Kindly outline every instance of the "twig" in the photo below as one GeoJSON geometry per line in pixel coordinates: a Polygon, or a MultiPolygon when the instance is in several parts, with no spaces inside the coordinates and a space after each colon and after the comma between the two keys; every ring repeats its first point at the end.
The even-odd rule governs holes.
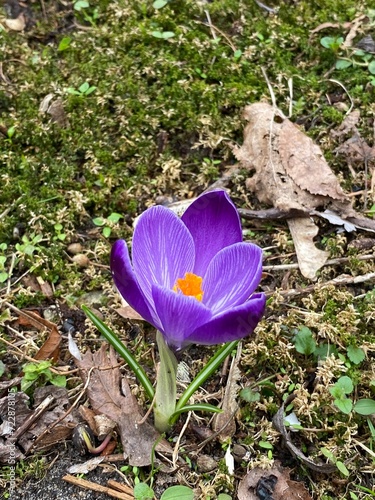
{"type": "Polygon", "coordinates": [[[261,210],[257,210],[243,209],[239,208],[238,211],[241,217],[247,220],[257,219],[266,220],[281,220],[291,218],[304,217],[308,217],[310,214],[308,210],[304,210],[292,209],[288,211],[283,211],[277,208],[273,208],[261,210]]]}
{"type": "Polygon", "coordinates": [[[345,86],[339,81],[334,79],[328,79],[329,82],[335,83],[341,87],[345,92],[347,95],[349,99],[351,104],[349,109],[346,113],[346,116],[349,115],[352,110],[354,106],[354,103],[352,98],[345,86]]]}
{"type": "MultiPolygon", "coordinates": [[[[354,258],[359,261],[363,261],[375,259],[375,254],[370,254],[368,255],[364,255],[352,257],[344,257],[328,260],[325,262],[324,266],[337,265],[349,262],[354,258]]],[[[292,264],[287,264],[263,266],[263,271],[279,271],[284,270],[299,269],[299,263],[294,263],[292,264]]]]}
{"type": "Polygon", "coordinates": [[[62,477],[62,479],[70,483],[80,487],[86,489],[107,494],[115,498],[122,500],[134,500],[134,495],[123,492],[118,491],[109,487],[103,486],[93,482],[84,479],[78,478],[69,474],[62,477]]]}
{"type": "MultiPolygon", "coordinates": [[[[261,69],[262,73],[267,85],[270,95],[273,107],[278,110],[278,107],[277,107],[275,95],[272,87],[265,70],[264,67],[261,67],[261,69]]],[[[281,113],[284,119],[286,117],[281,113]]]]}
{"type": "Polygon", "coordinates": [[[47,409],[49,406],[55,399],[51,394],[42,401],[33,412],[22,424],[12,436],[12,440],[17,440],[21,436],[31,427],[33,423],[37,421],[40,417],[47,409]]]}
{"type": "Polygon", "coordinates": [[[128,486],[124,484],[111,479],[110,478],[107,482],[108,487],[131,495],[133,494],[133,490],[128,486]]]}
{"type": "MultiPolygon", "coordinates": [[[[317,289],[332,285],[335,286],[351,285],[365,282],[375,280],[375,272],[359,276],[349,276],[339,277],[326,282],[321,282],[311,285],[310,285],[305,288],[297,290],[296,289],[282,290],[277,291],[281,296],[286,297],[293,297],[301,295],[310,293],[317,289]]],[[[266,292],[266,296],[268,297],[272,296],[274,292],[266,292]]]]}
{"type": "Polygon", "coordinates": [[[12,284],[11,282],[11,278],[16,261],[16,254],[14,253],[12,253],[11,262],[9,269],[8,276],[9,276],[7,282],[7,289],[6,294],[9,295],[12,284]]]}
{"type": "Polygon", "coordinates": [[[236,52],[237,49],[236,48],[229,38],[225,33],[215,26],[209,21],[208,23],[200,22],[202,21],[197,21],[198,23],[203,25],[209,27],[211,31],[214,30],[223,36],[223,37],[234,52],[236,52]]]}
{"type": "Polygon", "coordinates": [[[265,10],[270,13],[275,14],[278,12],[279,8],[280,7],[273,8],[266,5],[259,0],[254,0],[257,5],[261,8],[265,10]]]}
{"type": "Polygon", "coordinates": [[[213,39],[216,40],[217,38],[212,22],[209,11],[205,10],[204,12],[205,12],[208,23],[208,25],[210,28],[213,39]]]}
{"type": "Polygon", "coordinates": [[[156,394],[155,394],[150,406],[143,418],[140,421],[136,422],[138,426],[144,424],[151,413],[155,403],[156,399],[156,394]]]}
{"type": "Polygon", "coordinates": [[[188,415],[185,422],[183,427],[178,437],[173,451],[172,458],[173,468],[175,469],[176,468],[176,464],[179,457],[178,456],[179,449],[181,440],[185,432],[190,420],[192,412],[188,412],[188,415]]]}
{"type": "Polygon", "coordinates": [[[375,452],[370,449],[362,443],[359,441],[355,439],[353,439],[352,442],[359,446],[364,450],[371,456],[374,458],[375,458],[375,452]]]}

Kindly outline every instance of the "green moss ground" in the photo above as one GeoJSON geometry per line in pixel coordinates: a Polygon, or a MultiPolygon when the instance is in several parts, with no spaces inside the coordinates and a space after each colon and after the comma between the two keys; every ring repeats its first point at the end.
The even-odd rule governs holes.
{"type": "MultiPolygon", "coordinates": [[[[231,150],[232,143],[241,143],[244,125],[241,116],[244,105],[270,97],[261,69],[265,68],[280,107],[287,113],[289,104],[288,79],[293,78],[294,120],[306,127],[308,134],[319,142],[336,173],[345,179],[344,187],[349,190],[364,182],[362,173],[353,183],[344,158],[332,154],[337,145],[328,133],[341,123],[350,104],[346,92],[329,78],[341,81],[361,113],[361,133],[371,142],[375,89],[370,72],[360,65],[340,71],[333,69],[337,55],[319,43],[323,36],[346,36],[348,30],[338,27],[311,33],[320,23],[345,23],[370,10],[371,2],[324,0],[280,3],[277,15],[270,15],[253,1],[219,0],[211,3],[174,0],[160,10],[153,9],[151,1],[96,1],[98,17],[92,24],[69,5],[47,1],[45,16],[38,2],[32,4],[28,30],[13,32],[4,25],[5,12],[0,25],[0,58],[3,77],[0,82],[0,242],[0,255],[6,256],[4,271],[9,272],[14,254],[13,281],[26,272],[54,285],[54,297],[71,305],[85,292],[104,289],[112,300],[109,271],[97,265],[107,264],[111,242],[118,237],[130,238],[133,219],[161,195],[181,199],[198,194],[220,176],[226,166],[235,163],[231,150]],[[61,100],[69,125],[63,128],[38,110],[48,93],[61,100]],[[86,269],[72,262],[66,252],[67,244],[80,241],[91,263],[86,269]],[[112,234],[106,239],[92,221],[95,217],[107,217],[114,212],[124,215],[119,223],[111,224],[112,234]],[[67,89],[77,89],[85,82],[97,88],[87,96],[72,95],[67,89]],[[14,229],[29,240],[41,236],[30,255],[14,229]],[[341,108],[329,104],[326,95],[340,94],[341,108]],[[173,31],[173,38],[161,39],[151,35],[155,31],[173,31]],[[65,50],[59,50],[60,42],[69,36],[70,42],[65,50]],[[213,27],[211,31],[205,11],[209,12],[213,27]]],[[[262,392],[260,402],[243,405],[243,417],[233,441],[244,442],[251,448],[253,465],[281,457],[278,436],[268,424],[291,384],[299,389],[296,407],[307,428],[334,421],[338,431],[328,436],[326,444],[339,459],[349,462],[349,479],[337,474],[337,483],[315,476],[294,461],[295,473],[319,499],[368,498],[357,486],[370,487],[374,470],[373,456],[349,442],[345,429],[350,429],[371,450],[373,442],[366,417],[342,414],[334,408],[327,389],[318,403],[302,392],[307,372],[317,370],[318,360],[295,353],[290,334],[303,323],[311,329],[318,343],[329,340],[344,357],[350,344],[365,348],[367,358],[361,365],[346,367],[357,382],[356,397],[373,397],[375,378],[373,369],[374,299],[371,282],[361,286],[329,289],[328,295],[320,290],[286,304],[274,298],[254,340],[246,344],[242,366],[245,376],[244,384],[272,374],[278,377],[270,392],[262,392]],[[268,438],[274,447],[272,458],[258,443],[268,438]]],[[[7,289],[4,282],[1,298],[21,308],[49,304],[44,294],[28,289],[20,283],[7,289]]],[[[275,235],[286,230],[286,225],[277,223],[250,228],[261,246],[275,245],[274,254],[286,250],[275,235]]],[[[328,268],[321,272],[322,283],[342,273],[357,275],[373,271],[373,262],[354,261],[342,267],[328,268]]],[[[196,485],[209,496],[235,486],[234,478],[196,477],[196,485]]],[[[338,236],[331,228],[323,227],[321,236],[329,238],[332,257],[346,254],[351,237],[338,236]]],[[[232,184],[232,196],[239,206],[249,202],[241,175],[232,184]]],[[[269,292],[281,286],[282,275],[267,276],[262,287],[269,292]]],[[[300,438],[303,445],[312,444],[311,456],[318,455],[319,433],[300,438]]],[[[373,10],[368,24],[357,32],[356,41],[371,32],[375,16],[373,10]]],[[[307,286],[296,271],[291,271],[289,286],[307,286]]],[[[342,371],[339,365],[332,367],[333,377],[325,382],[330,385],[342,371]]],[[[0,334],[9,337],[6,328],[0,325],[0,334]]],[[[363,201],[358,197],[357,210],[363,209],[363,201]]],[[[84,11],[93,18],[92,6],[84,11]]]]}

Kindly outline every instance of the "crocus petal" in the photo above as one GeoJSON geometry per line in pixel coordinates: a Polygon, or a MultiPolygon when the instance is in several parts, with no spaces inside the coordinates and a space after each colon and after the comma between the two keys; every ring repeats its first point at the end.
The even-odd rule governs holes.
{"type": "Polygon", "coordinates": [[[264,312],[266,299],[264,293],[259,294],[254,294],[246,303],[227,311],[220,315],[215,317],[207,323],[199,326],[190,336],[185,339],[186,344],[190,343],[194,343],[206,345],[212,345],[237,340],[243,338],[252,333],[260,320],[264,312]]]}
{"type": "Polygon", "coordinates": [[[116,286],[119,292],[129,305],[139,313],[145,320],[158,327],[158,324],[155,325],[155,314],[152,314],[150,306],[146,301],[140,289],[132,267],[126,242],[123,240],[118,240],[113,245],[111,253],[111,271],[116,286]]]}
{"type": "Polygon", "coordinates": [[[212,316],[212,312],[196,299],[153,284],[152,290],[155,307],[161,322],[161,330],[168,345],[176,350],[184,346],[186,337],[203,323],[208,322],[212,316]]]}
{"type": "Polygon", "coordinates": [[[210,264],[204,277],[202,287],[204,292],[203,299],[203,303],[212,310],[215,315],[222,312],[230,307],[234,307],[245,302],[255,290],[258,285],[261,278],[262,270],[262,251],[258,246],[247,243],[237,243],[220,251],[213,259],[210,264]]]}
{"type": "Polygon", "coordinates": [[[196,259],[193,273],[203,276],[205,273],[209,263],[216,254],[223,248],[238,242],[242,242],[242,233],[239,215],[234,205],[228,196],[224,191],[213,191],[204,194],[197,198],[188,208],[183,215],[181,219],[189,230],[194,240],[196,252],[196,259]]]}
{"type": "Polygon", "coordinates": [[[186,272],[192,271],[195,258],[194,245],[192,237],[187,229],[178,216],[165,207],[157,206],[149,209],[141,215],[134,232],[132,251],[132,257],[135,275],[142,291],[149,302],[153,302],[152,295],[152,285],[157,284],[172,290],[178,278],[183,278],[186,272]]]}

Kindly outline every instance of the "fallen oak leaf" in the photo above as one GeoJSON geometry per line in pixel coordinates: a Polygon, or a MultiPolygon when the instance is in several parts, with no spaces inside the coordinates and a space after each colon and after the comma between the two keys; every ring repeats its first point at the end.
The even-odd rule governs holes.
{"type": "Polygon", "coordinates": [[[155,448],[155,442],[159,440],[160,436],[154,428],[146,422],[142,422],[143,415],[125,377],[121,377],[115,352],[111,346],[107,353],[107,344],[103,344],[97,352],[87,351],[81,360],[75,360],[76,364],[80,371],[81,377],[87,385],[87,394],[91,405],[94,411],[107,416],[117,423],[125,458],[129,459],[129,464],[133,466],[145,466],[151,463],[153,450],[172,453],[172,449],[165,439],[160,440],[155,448]]]}
{"type": "Polygon", "coordinates": [[[307,136],[289,120],[285,119],[280,128],[279,135],[279,154],[287,175],[302,189],[307,191],[312,194],[319,195],[330,198],[334,200],[347,201],[348,200],[335,175],[326,161],[320,148],[307,136]]]}
{"type": "Polygon", "coordinates": [[[248,122],[244,132],[244,142],[242,146],[232,149],[235,155],[242,165],[250,171],[255,171],[253,176],[246,181],[247,187],[256,194],[259,200],[282,211],[288,212],[293,209],[300,211],[329,207],[343,217],[356,216],[355,211],[351,207],[351,200],[343,191],[318,146],[291,122],[277,109],[266,103],[256,103],[245,107],[244,117],[248,122]]]}
{"type": "MultiPolygon", "coordinates": [[[[244,141],[242,146],[233,148],[234,154],[244,168],[255,172],[246,182],[247,188],[255,194],[260,202],[270,205],[283,213],[302,212],[328,208],[338,216],[364,229],[375,224],[369,219],[361,217],[352,209],[350,197],[345,194],[318,147],[284,116],[282,112],[266,103],[255,103],[245,108],[244,117],[248,122],[244,132],[244,141]]],[[[307,232],[302,224],[302,230],[307,233],[297,242],[296,249],[298,262],[303,275],[310,279],[316,279],[316,272],[325,262],[328,255],[317,249],[313,252],[321,257],[317,260],[310,250],[315,247],[311,227],[307,232]]],[[[289,225],[301,227],[301,220],[305,220],[305,226],[312,226],[306,219],[298,217],[298,223],[288,221],[289,225]]]]}

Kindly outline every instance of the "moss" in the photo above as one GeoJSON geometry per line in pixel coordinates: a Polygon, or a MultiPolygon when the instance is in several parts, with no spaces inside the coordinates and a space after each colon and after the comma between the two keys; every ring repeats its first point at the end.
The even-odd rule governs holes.
{"type": "MultiPolygon", "coordinates": [[[[46,1],[47,15],[44,19],[38,1],[31,5],[37,23],[25,33],[2,32],[0,46],[4,60],[2,70],[10,83],[0,90],[1,125],[6,128],[15,126],[14,136],[0,141],[1,214],[8,209],[0,224],[0,242],[7,242],[7,264],[14,253],[18,259],[12,279],[28,272],[55,285],[55,297],[70,303],[88,291],[105,289],[110,296],[107,265],[112,238],[130,238],[133,218],[162,195],[185,198],[201,193],[234,160],[231,144],[242,142],[244,124],[240,115],[245,104],[271,98],[260,67],[265,67],[279,106],[288,113],[289,97],[288,79],[293,78],[293,119],[305,125],[311,138],[318,139],[334,171],[341,173],[347,190],[352,188],[345,158],[333,153],[337,145],[327,132],[341,123],[346,113],[329,104],[326,96],[339,92],[344,105],[351,105],[346,94],[334,80],[340,81],[362,114],[361,133],[372,142],[373,89],[367,69],[355,66],[339,72],[334,67],[338,54],[320,45],[322,36],[346,36],[346,28],[338,23],[350,22],[372,5],[351,0],[318,0],[280,3],[278,15],[269,15],[254,2],[219,0],[202,5],[192,0],[173,0],[157,12],[149,1],[96,1],[99,15],[93,26],[67,5],[46,1]],[[39,112],[40,104],[48,94],[60,99],[70,125],[66,129],[51,121],[51,115],[39,112]],[[29,238],[33,233],[44,237],[31,259],[17,254],[14,228],[21,228],[29,238]],[[112,212],[122,213],[125,221],[113,230],[110,240],[104,240],[92,224],[92,217],[106,217],[112,212]],[[91,261],[90,267],[81,270],[68,259],[67,244],[80,241],[91,261]],[[84,81],[97,88],[89,96],[73,96],[67,89],[78,89],[84,81]],[[164,168],[171,161],[180,162],[177,178],[167,178],[164,168]],[[175,36],[166,41],[152,36],[152,31],[174,31],[175,36]],[[67,237],[64,242],[57,241],[55,223],[60,222],[67,237]],[[57,50],[62,37],[72,38],[67,50],[57,50]],[[313,34],[314,28],[327,21],[336,24],[313,34]],[[88,30],[72,29],[73,21],[87,25],[88,30]],[[205,163],[205,158],[222,160],[219,165],[205,163]],[[214,27],[208,26],[207,10],[214,27]]],[[[248,444],[257,448],[258,437],[269,431],[269,419],[278,409],[292,383],[300,390],[309,375],[318,369],[318,359],[296,353],[292,332],[304,323],[310,327],[317,342],[334,344],[342,357],[355,338],[358,346],[373,342],[374,297],[367,283],[361,288],[318,288],[285,307],[276,292],[268,307],[269,318],[258,325],[257,336],[244,341],[242,371],[257,380],[273,374],[275,381],[260,390],[260,401],[244,405],[241,422],[248,444]]],[[[324,423],[336,428],[337,444],[344,444],[348,418],[334,410],[327,385],[316,402],[306,399],[311,418],[302,412],[307,427],[324,423]]],[[[348,264],[322,270],[322,281],[346,273],[367,273],[370,266],[354,256],[348,264]]],[[[261,232],[249,224],[261,246],[275,245],[274,235],[287,229],[280,223],[262,223],[261,232]]],[[[369,391],[370,359],[349,371],[362,395],[369,391]]],[[[347,240],[332,232],[321,242],[334,258],[347,254],[347,240]]],[[[46,304],[47,300],[41,293],[21,290],[13,302],[20,308],[46,304]]],[[[233,195],[239,205],[250,198],[243,183],[249,172],[243,171],[233,182],[233,195]]],[[[152,365],[148,347],[153,338],[146,329],[146,337],[139,341],[135,349],[144,366],[152,365]]],[[[331,432],[301,438],[301,447],[332,439],[331,432]]],[[[292,270],[286,280],[298,290],[310,285],[292,270]]],[[[270,273],[263,287],[281,288],[281,277],[270,273]]],[[[117,325],[126,340],[130,336],[117,325]]],[[[347,453],[355,466],[355,454],[347,453]]],[[[341,374],[338,366],[334,366],[335,376],[341,374]]],[[[356,425],[361,425],[361,418],[355,416],[356,425]]],[[[292,262],[293,256],[287,256],[284,262],[292,262]]]]}

